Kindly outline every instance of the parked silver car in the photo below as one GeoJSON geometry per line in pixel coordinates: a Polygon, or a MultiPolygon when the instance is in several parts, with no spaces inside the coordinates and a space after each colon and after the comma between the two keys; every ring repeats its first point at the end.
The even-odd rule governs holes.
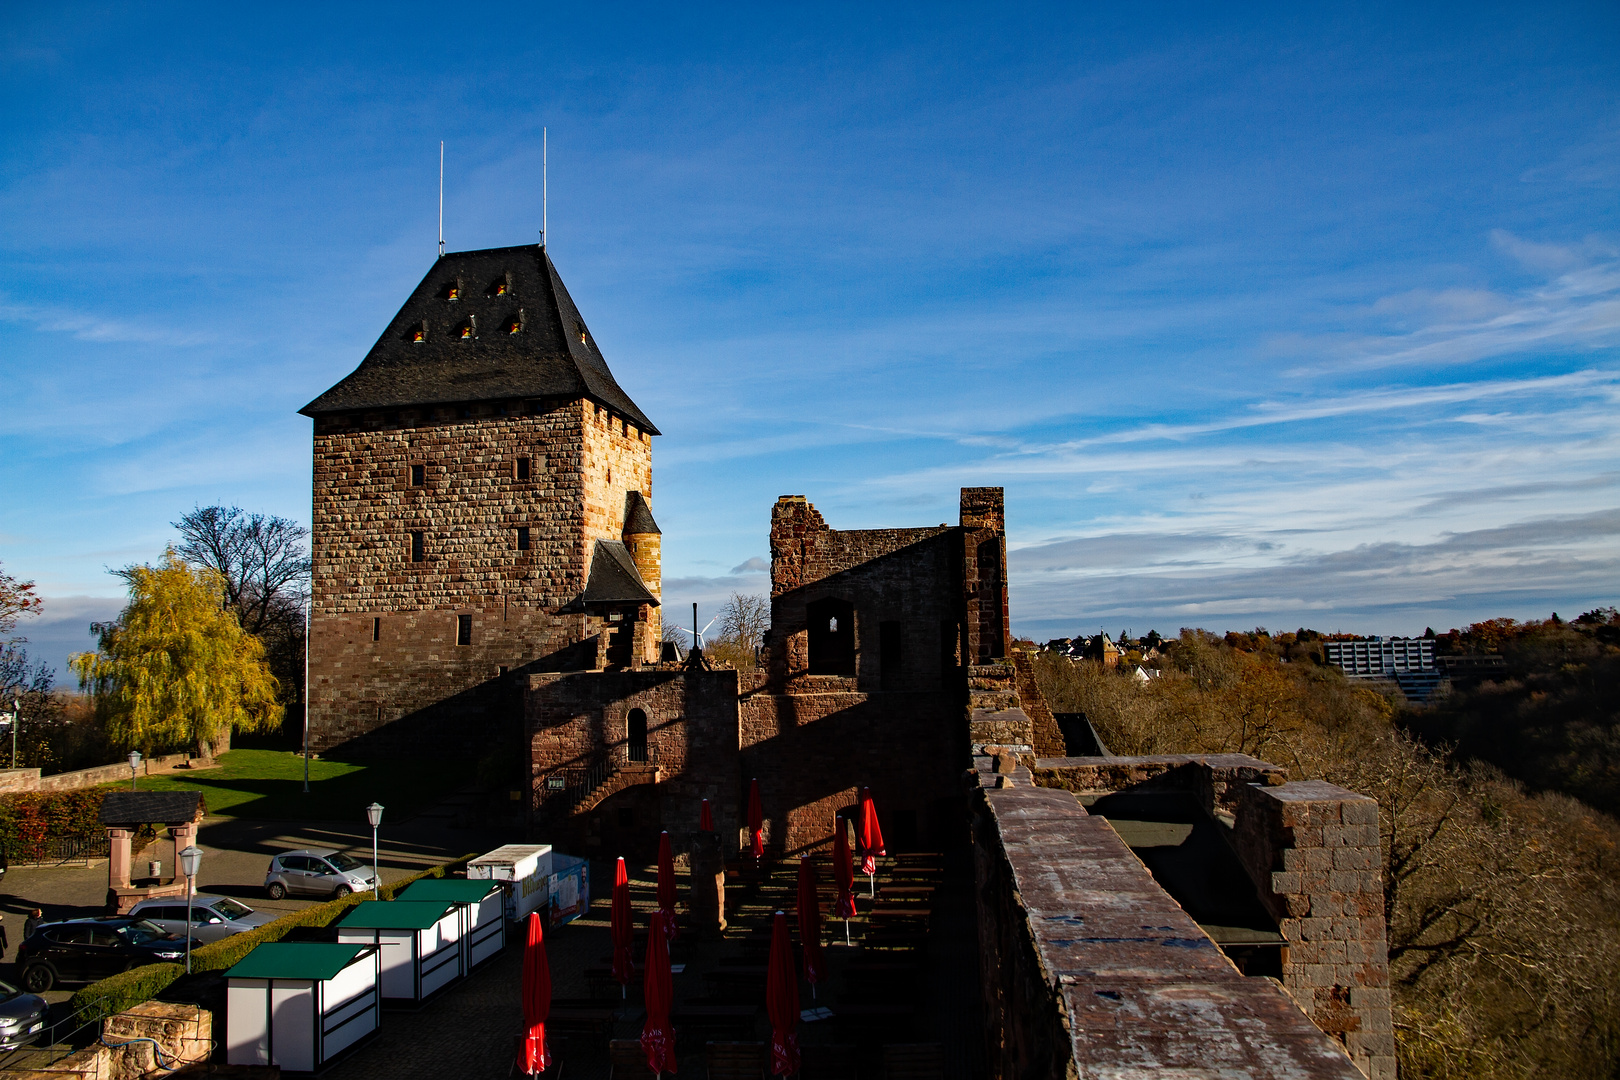
{"type": "Polygon", "coordinates": [[[25,1045],[38,1039],[44,1027],[48,1006],[43,998],[31,993],[26,993],[4,982],[0,982],[0,1050],[9,1050],[25,1045]]]}
{"type": "Polygon", "coordinates": [[[269,896],[277,901],[287,895],[321,895],[342,897],[356,891],[371,889],[377,878],[373,868],[336,849],[303,849],[281,854],[272,859],[267,872],[265,887],[269,896]]]}
{"type": "MultiPolygon", "coordinates": [[[[276,916],[258,912],[231,898],[198,893],[193,897],[191,911],[191,936],[195,942],[208,943],[264,925],[276,916]]],[[[166,897],[142,901],[129,912],[132,918],[143,918],[170,932],[183,935],[186,931],[187,906],[182,898],[166,897]]]]}

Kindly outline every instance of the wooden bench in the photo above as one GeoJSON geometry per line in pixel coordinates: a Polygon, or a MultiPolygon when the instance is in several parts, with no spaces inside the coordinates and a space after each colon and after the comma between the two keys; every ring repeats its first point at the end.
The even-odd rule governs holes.
{"type": "Polygon", "coordinates": [[[886,1044],[883,1048],[882,1067],[884,1080],[944,1080],[944,1057],[942,1045],[937,1043],[910,1043],[906,1044],[886,1044]]]}
{"type": "Polygon", "coordinates": [[[631,1077],[655,1076],[648,1067],[645,1053],[639,1039],[613,1039],[608,1042],[609,1062],[609,1080],[613,1080],[622,1071],[624,1076],[631,1077]]]}
{"type": "Polygon", "coordinates": [[[710,1080],[763,1080],[767,1064],[766,1044],[759,1042],[712,1042],[707,1043],[706,1052],[707,1075],[710,1080]]]}

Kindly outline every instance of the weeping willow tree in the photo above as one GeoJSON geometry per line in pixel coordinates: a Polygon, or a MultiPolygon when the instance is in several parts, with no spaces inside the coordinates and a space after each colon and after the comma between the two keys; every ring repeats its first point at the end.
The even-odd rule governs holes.
{"type": "Polygon", "coordinates": [[[169,549],[157,566],[134,566],[118,572],[129,584],[130,602],[115,622],[94,625],[100,643],[97,652],[75,654],[69,663],[95,704],[97,716],[112,743],[154,751],[190,745],[205,757],[228,745],[231,730],[254,731],[275,728],[282,720],[282,707],[276,700],[278,685],[267,664],[261,640],[243,630],[235,614],[225,609],[225,580],[216,570],[190,566],[169,549]]]}

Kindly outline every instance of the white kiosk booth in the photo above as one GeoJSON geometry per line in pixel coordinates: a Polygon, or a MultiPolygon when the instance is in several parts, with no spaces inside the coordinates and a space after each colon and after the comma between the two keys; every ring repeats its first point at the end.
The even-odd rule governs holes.
{"type": "Polygon", "coordinates": [[[461,913],[460,936],[463,973],[501,952],[505,946],[504,894],[500,882],[492,880],[423,878],[409,885],[394,902],[439,903],[452,905],[461,913]]]}
{"type": "Polygon", "coordinates": [[[372,944],[262,943],[227,972],[227,1060],[230,1065],[277,1066],[285,1072],[314,1072],[377,1030],[379,1018],[379,952],[372,944]]]}
{"type": "Polygon", "coordinates": [[[546,905],[549,897],[548,882],[552,873],[552,850],[549,844],[509,844],[493,850],[467,864],[467,879],[472,880],[493,880],[501,883],[506,891],[505,907],[507,920],[513,923],[522,923],[530,913],[546,905]]]}
{"type": "Polygon", "coordinates": [[[455,905],[447,902],[365,901],[355,906],[337,926],[338,942],[348,945],[373,945],[379,950],[381,995],[384,1000],[418,1002],[462,976],[461,916],[455,905]]]}

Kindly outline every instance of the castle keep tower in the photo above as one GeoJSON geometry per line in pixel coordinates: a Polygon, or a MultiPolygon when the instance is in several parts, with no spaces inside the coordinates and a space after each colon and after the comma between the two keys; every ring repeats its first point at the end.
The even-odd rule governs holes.
{"type": "Polygon", "coordinates": [[[517,724],[520,705],[505,676],[523,672],[633,667],[657,657],[660,536],[651,514],[651,438],[660,432],[617,384],[543,246],[524,246],[449,254],[437,260],[356,370],[300,411],[314,419],[313,571],[310,655],[311,746],[324,749],[362,737],[449,748],[482,741],[492,725],[517,724]]]}

